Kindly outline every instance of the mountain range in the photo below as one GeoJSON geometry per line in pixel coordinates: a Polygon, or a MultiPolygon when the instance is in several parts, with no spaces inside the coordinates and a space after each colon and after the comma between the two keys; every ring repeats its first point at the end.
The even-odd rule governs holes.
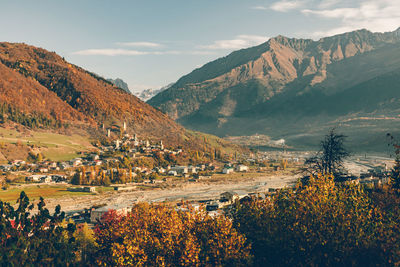
{"type": "Polygon", "coordinates": [[[352,144],[358,149],[374,149],[371,144],[377,144],[375,140],[383,140],[386,132],[396,132],[400,122],[400,28],[392,32],[374,33],[367,30],[360,30],[324,38],[318,40],[289,38],[282,36],[277,36],[258,46],[240,50],[206,64],[181,78],[174,84],[148,101],[148,103],[162,110],[186,127],[222,136],[243,136],[257,133],[269,135],[273,138],[285,138],[289,144],[299,147],[309,147],[330,128],[335,127],[349,136],[352,144]]]}

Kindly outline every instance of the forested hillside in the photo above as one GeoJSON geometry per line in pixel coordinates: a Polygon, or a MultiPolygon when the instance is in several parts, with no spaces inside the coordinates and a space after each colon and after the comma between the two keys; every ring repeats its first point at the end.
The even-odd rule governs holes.
{"type": "MultiPolygon", "coordinates": [[[[123,123],[127,123],[127,131],[152,140],[163,140],[166,145],[182,146],[196,148],[204,148],[206,139],[188,132],[162,112],[145,103],[133,95],[115,86],[109,81],[70,63],[54,52],[50,52],[44,49],[18,43],[0,43],[0,90],[1,118],[3,123],[8,120],[28,127],[53,128],[59,128],[64,126],[85,128],[90,132],[98,129],[113,127],[122,127],[123,123]]],[[[222,146],[228,145],[225,141],[221,141],[222,146]]]]}

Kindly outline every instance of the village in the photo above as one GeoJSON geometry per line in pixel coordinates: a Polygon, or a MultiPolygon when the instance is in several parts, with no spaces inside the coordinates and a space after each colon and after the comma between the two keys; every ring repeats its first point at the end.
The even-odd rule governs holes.
{"type": "MultiPolygon", "coordinates": [[[[5,177],[13,177],[9,181],[12,187],[46,186],[61,185],[69,192],[77,192],[98,194],[98,191],[111,190],[117,193],[137,190],[138,187],[185,182],[194,183],[209,179],[215,174],[229,175],[233,173],[244,173],[249,171],[249,165],[254,165],[254,159],[247,158],[246,164],[236,161],[217,161],[199,162],[195,164],[179,164],[181,156],[186,152],[181,148],[166,148],[162,141],[154,142],[140,138],[135,134],[127,134],[124,122],[123,134],[111,136],[111,129],[106,130],[106,142],[96,142],[97,151],[83,152],[77,157],[67,161],[50,161],[37,154],[35,161],[19,160],[14,160],[6,164],[0,165],[0,170],[5,177]]],[[[111,208],[107,206],[99,208],[94,214],[111,208]]],[[[3,185],[3,190],[7,190],[9,184],[3,185]]],[[[90,221],[95,222],[95,215],[90,221]]]]}
{"type": "MultiPolygon", "coordinates": [[[[43,185],[64,185],[66,191],[73,193],[96,194],[103,193],[106,188],[112,200],[119,199],[123,196],[127,198],[123,201],[111,201],[107,203],[96,199],[91,206],[87,206],[77,209],[64,207],[69,217],[77,222],[97,223],[108,210],[114,210],[121,213],[126,213],[131,205],[139,201],[146,201],[152,203],[166,201],[172,203],[176,209],[185,211],[202,208],[212,216],[229,212],[230,206],[236,201],[242,201],[255,196],[263,198],[275,193],[276,189],[293,186],[299,177],[299,171],[309,153],[281,151],[265,152],[259,152],[255,154],[241,155],[240,160],[236,159],[228,160],[224,159],[188,164],[180,164],[179,158],[185,155],[185,151],[181,148],[166,148],[162,141],[154,142],[145,139],[141,139],[135,134],[126,134],[124,122],[124,129],[119,136],[112,138],[110,129],[106,130],[106,142],[96,142],[97,151],[87,152],[82,152],[80,156],[67,161],[51,161],[40,158],[34,162],[27,162],[23,160],[15,160],[4,165],[0,165],[0,172],[18,177],[21,184],[16,186],[43,185]],[[237,190],[217,191],[210,195],[199,195],[195,197],[174,197],[141,199],[135,195],[122,195],[131,192],[135,193],[149,190],[166,189],[189,184],[202,185],[229,177],[237,177],[236,184],[241,184],[256,177],[270,177],[282,179],[282,175],[286,175],[290,178],[283,182],[275,184],[260,181],[245,190],[237,190]]],[[[351,173],[347,179],[357,182],[374,184],[387,182],[387,161],[374,161],[373,165],[367,160],[357,159],[348,162],[351,173]]],[[[182,189],[183,195],[186,189],[182,189]]]]}

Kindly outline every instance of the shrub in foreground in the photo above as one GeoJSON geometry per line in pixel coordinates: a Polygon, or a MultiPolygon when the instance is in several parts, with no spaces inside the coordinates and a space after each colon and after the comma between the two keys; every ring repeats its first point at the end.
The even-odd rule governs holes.
{"type": "Polygon", "coordinates": [[[17,201],[18,206],[16,209],[9,203],[0,201],[0,261],[3,266],[31,266],[66,265],[75,262],[75,252],[73,232],[75,231],[75,225],[64,223],[64,213],[60,211],[60,206],[57,206],[54,214],[50,214],[46,207],[42,198],[37,206],[38,210],[37,213],[33,214],[34,205],[30,203],[29,199],[23,191],[17,201]]]}

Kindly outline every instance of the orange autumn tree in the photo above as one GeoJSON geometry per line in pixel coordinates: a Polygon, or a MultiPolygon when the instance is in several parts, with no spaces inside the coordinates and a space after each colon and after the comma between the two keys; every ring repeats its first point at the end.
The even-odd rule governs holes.
{"type": "Polygon", "coordinates": [[[133,206],[132,212],[125,216],[121,216],[112,211],[106,214],[96,229],[96,239],[100,247],[97,257],[99,265],[106,266],[207,266],[237,266],[250,264],[250,247],[246,243],[245,237],[237,232],[233,226],[231,221],[225,217],[221,216],[213,218],[202,212],[189,212],[177,211],[168,205],[153,205],[143,203],[133,206]]]}
{"type": "Polygon", "coordinates": [[[391,215],[392,209],[382,209],[372,201],[361,185],[352,184],[335,184],[333,176],[320,176],[316,178],[311,177],[309,183],[305,185],[299,183],[294,190],[281,190],[269,199],[262,200],[254,198],[245,203],[236,205],[233,212],[234,224],[241,233],[245,234],[252,247],[252,252],[255,266],[396,266],[400,265],[400,242],[399,217],[391,215]]]}

